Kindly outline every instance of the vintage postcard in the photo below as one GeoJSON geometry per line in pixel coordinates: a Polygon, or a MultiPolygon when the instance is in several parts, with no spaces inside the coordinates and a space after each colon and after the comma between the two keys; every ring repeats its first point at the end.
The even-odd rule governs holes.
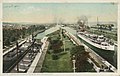
{"type": "Polygon", "coordinates": [[[118,9],[119,3],[115,2],[59,2],[7,2],[3,2],[1,6],[2,6],[2,18],[1,22],[2,38],[2,73],[5,74],[24,74],[28,74],[32,73],[32,75],[37,73],[38,75],[41,74],[55,74],[53,73],[62,74],[74,74],[72,75],[78,74],[82,74],[86,73],[91,74],[105,74],[118,75],[119,69],[118,58],[119,60],[118,43],[119,37],[118,32],[119,28],[118,27],[119,23],[118,16],[118,9]]]}

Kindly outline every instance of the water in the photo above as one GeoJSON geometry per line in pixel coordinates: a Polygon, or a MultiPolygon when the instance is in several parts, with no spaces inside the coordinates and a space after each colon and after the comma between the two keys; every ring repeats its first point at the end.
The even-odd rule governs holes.
{"type": "MultiPolygon", "coordinates": [[[[40,39],[47,35],[56,31],[60,29],[60,27],[59,25],[55,26],[57,27],[53,27],[47,30],[42,33],[39,34],[35,37],[38,39],[40,39]]],[[[74,28],[66,27],[61,27],[62,28],[66,30],[76,36],[76,30],[72,29],[74,28]]],[[[114,58],[112,60],[112,65],[113,63],[115,67],[117,67],[117,63],[116,62],[117,58],[117,54],[114,54],[114,56],[112,55],[114,58]],[[114,59],[114,63],[113,61],[114,59]]],[[[117,48],[116,50],[117,47],[115,45],[115,53],[117,53],[117,48]]],[[[94,48],[94,51],[98,51],[98,49],[96,49],[93,47],[91,48],[94,48]]],[[[102,55],[102,56],[106,56],[104,55],[103,54],[106,54],[104,53],[103,53],[102,55]]],[[[101,51],[103,50],[99,50],[99,52],[101,51]]],[[[87,46],[91,47],[88,45],[87,45],[87,46]]],[[[107,51],[106,55],[107,53],[108,53],[107,51]]]]}
{"type": "Polygon", "coordinates": [[[53,27],[44,31],[44,32],[38,34],[35,38],[36,39],[41,39],[47,35],[52,33],[60,29],[60,26],[55,26],[57,27],[53,27]]]}
{"type": "Polygon", "coordinates": [[[76,35],[76,30],[73,29],[69,27],[61,27],[74,35],[76,35]]]}

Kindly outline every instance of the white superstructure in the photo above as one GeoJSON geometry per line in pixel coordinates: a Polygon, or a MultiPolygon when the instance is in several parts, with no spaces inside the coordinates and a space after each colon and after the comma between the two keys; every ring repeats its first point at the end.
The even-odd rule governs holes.
{"type": "Polygon", "coordinates": [[[83,40],[92,45],[95,47],[99,48],[100,49],[107,50],[114,51],[114,45],[112,45],[105,40],[104,41],[104,36],[102,35],[98,36],[98,35],[91,34],[87,34],[84,32],[79,32],[77,33],[78,37],[79,37],[83,40]]]}

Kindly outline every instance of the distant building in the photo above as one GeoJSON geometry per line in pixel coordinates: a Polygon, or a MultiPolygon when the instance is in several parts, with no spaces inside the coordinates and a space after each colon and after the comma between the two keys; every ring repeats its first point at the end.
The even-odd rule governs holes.
{"type": "Polygon", "coordinates": [[[27,29],[31,26],[27,25],[15,24],[8,24],[10,23],[4,24],[3,22],[3,29],[23,29],[23,28],[27,29]]]}

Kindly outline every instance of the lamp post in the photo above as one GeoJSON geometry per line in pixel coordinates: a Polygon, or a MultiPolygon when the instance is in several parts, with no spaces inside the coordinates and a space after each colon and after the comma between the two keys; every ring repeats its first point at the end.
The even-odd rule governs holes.
{"type": "Polygon", "coordinates": [[[75,64],[76,62],[74,54],[73,57],[73,61],[72,59],[73,63],[73,71],[75,74],[75,68],[76,70],[75,64]]]}

